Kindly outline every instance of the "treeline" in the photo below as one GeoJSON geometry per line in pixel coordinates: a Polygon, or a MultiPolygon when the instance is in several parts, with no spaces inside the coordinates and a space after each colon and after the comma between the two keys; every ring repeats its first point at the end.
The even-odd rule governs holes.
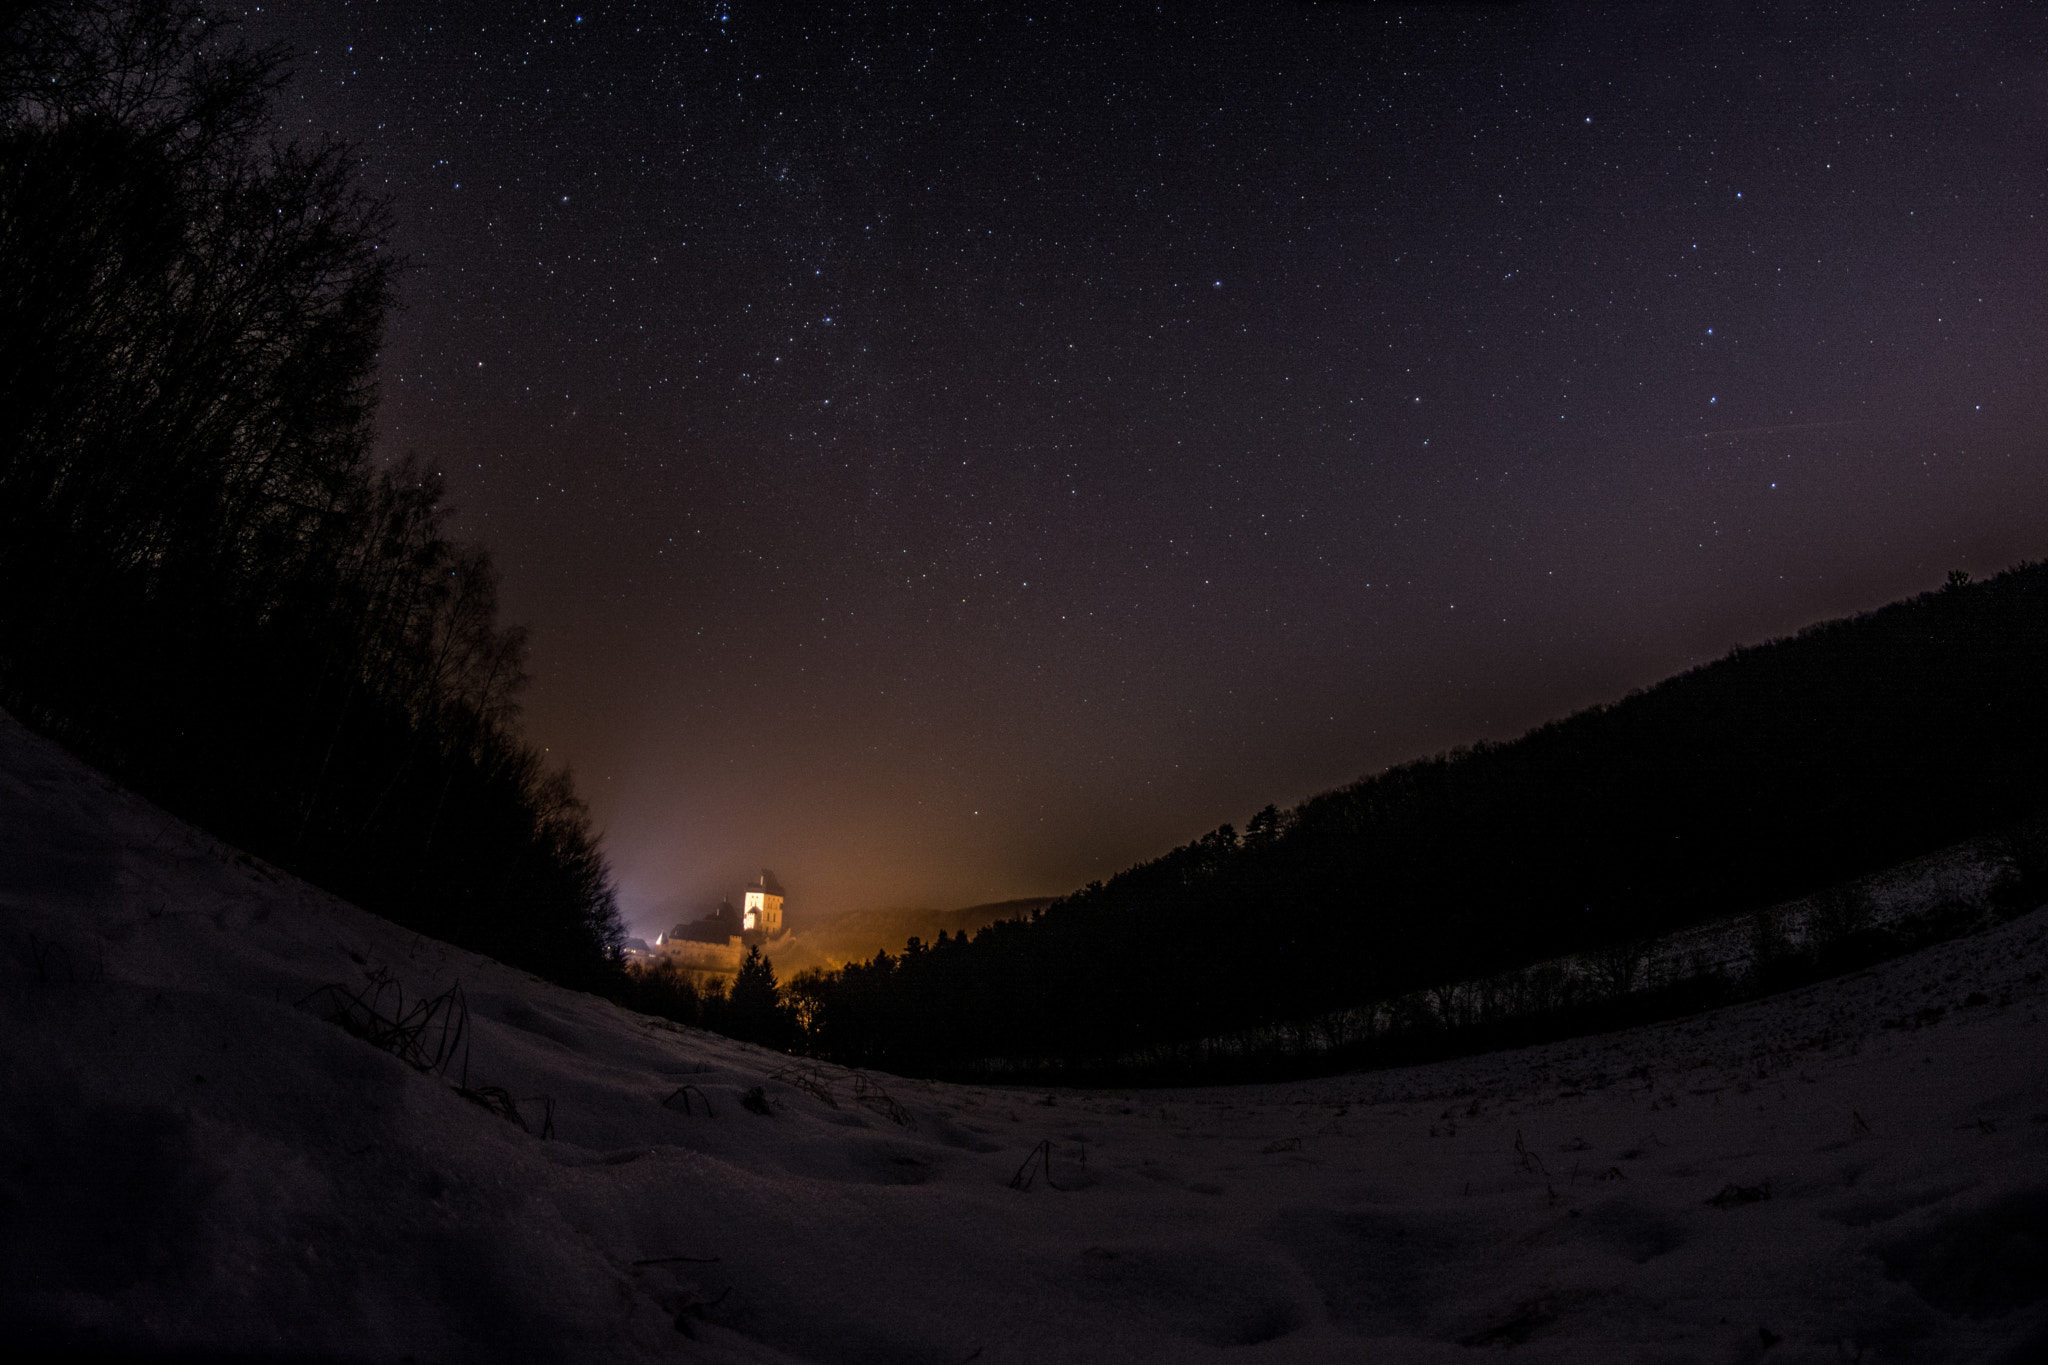
{"type": "Polygon", "coordinates": [[[1983,583],[1953,573],[1944,589],[1732,654],[1611,705],[1592,708],[1506,743],[1486,743],[1394,768],[1286,811],[1261,810],[1242,837],[1230,826],[1052,904],[1040,915],[791,982],[812,1051],[847,1063],[919,1074],[969,1074],[1004,1060],[1103,1075],[1112,1059],[1347,1009],[1568,954],[1599,953],[1815,891],[1999,826],[2048,804],[2048,565],[2025,564],[1983,583]]]}
{"type": "Polygon", "coordinates": [[[800,1049],[804,1039],[803,1020],[779,986],[772,962],[756,946],[750,947],[730,984],[713,974],[692,972],[667,959],[623,964],[613,998],[627,1008],[720,1033],[776,1050],[800,1049]]]}
{"type": "Polygon", "coordinates": [[[370,453],[376,355],[399,267],[385,247],[387,207],[359,189],[347,146],[273,142],[271,98],[285,78],[281,54],[241,45],[201,8],[174,0],[66,0],[7,9],[0,19],[0,611],[0,704],[183,817],[394,920],[570,983],[612,984],[621,929],[604,860],[567,775],[550,772],[514,730],[524,637],[498,624],[495,574],[486,551],[450,539],[440,480],[408,462],[380,468],[370,453]]]}
{"type": "Polygon", "coordinates": [[[1806,986],[1998,924],[2039,905],[2048,884],[2048,828],[2039,819],[2002,830],[1990,843],[2002,845],[2022,875],[1977,900],[1946,899],[1882,924],[1872,923],[1853,886],[1837,887],[1815,899],[1838,913],[1810,917],[1797,943],[1786,937],[1782,908],[1759,910],[1729,923],[1749,941],[1747,958],[1736,963],[1691,956],[1653,960],[1642,943],[1618,945],[1577,959],[1545,961],[1485,979],[1436,983],[1425,989],[1324,1014],[1240,1027],[1204,1037],[1165,1040],[1115,1056],[991,1057],[954,1074],[987,1081],[1103,1086],[1229,1084],[1273,1081],[1352,1070],[1416,1064],[1648,1025],[1806,986]]]}

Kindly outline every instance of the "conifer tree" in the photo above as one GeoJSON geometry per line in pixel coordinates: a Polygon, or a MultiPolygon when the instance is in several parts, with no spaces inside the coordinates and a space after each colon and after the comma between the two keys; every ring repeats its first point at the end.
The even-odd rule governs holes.
{"type": "Polygon", "coordinates": [[[759,945],[750,946],[735,977],[726,1007],[726,1031],[733,1036],[765,1046],[779,1048],[787,1047],[790,1033],[790,1012],[783,1002],[771,960],[762,955],[759,945]]]}

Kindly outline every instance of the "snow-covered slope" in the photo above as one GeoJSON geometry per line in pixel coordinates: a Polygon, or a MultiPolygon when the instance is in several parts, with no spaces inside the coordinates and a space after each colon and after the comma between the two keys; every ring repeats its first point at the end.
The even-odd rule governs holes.
{"type": "Polygon", "coordinates": [[[2043,1026],[2048,910],[1846,981],[1672,1025],[1450,1064],[1285,1086],[1195,1092],[1019,1093],[854,1076],[636,1016],[396,928],[225,849],[116,788],[0,715],[0,1314],[13,1338],[150,1358],[916,1362],[1453,1360],[1504,1347],[1533,1360],[2048,1360],[2048,1033],[2043,1026]],[[532,1132],[454,1090],[461,1068],[423,1073],[333,1023],[338,985],[361,992],[378,972],[414,1002],[462,985],[469,1011],[468,1087],[502,1087],[532,1132]]]}

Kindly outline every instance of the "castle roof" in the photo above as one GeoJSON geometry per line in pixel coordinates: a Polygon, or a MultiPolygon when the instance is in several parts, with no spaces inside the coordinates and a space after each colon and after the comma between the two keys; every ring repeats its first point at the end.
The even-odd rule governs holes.
{"type": "Polygon", "coordinates": [[[721,901],[716,909],[697,919],[676,925],[667,936],[670,941],[724,942],[730,934],[739,932],[740,912],[728,901],[721,901]]]}
{"type": "Polygon", "coordinates": [[[747,890],[763,892],[770,895],[782,896],[786,894],[770,869],[763,868],[753,882],[748,885],[747,890]]]}

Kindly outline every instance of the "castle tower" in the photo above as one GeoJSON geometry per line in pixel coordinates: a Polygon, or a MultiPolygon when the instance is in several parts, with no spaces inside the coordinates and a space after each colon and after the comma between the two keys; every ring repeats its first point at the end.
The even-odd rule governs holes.
{"type": "Polygon", "coordinates": [[[784,893],[772,872],[764,868],[745,891],[743,925],[744,932],[756,933],[771,939],[780,937],[784,933],[783,914],[784,893]]]}

